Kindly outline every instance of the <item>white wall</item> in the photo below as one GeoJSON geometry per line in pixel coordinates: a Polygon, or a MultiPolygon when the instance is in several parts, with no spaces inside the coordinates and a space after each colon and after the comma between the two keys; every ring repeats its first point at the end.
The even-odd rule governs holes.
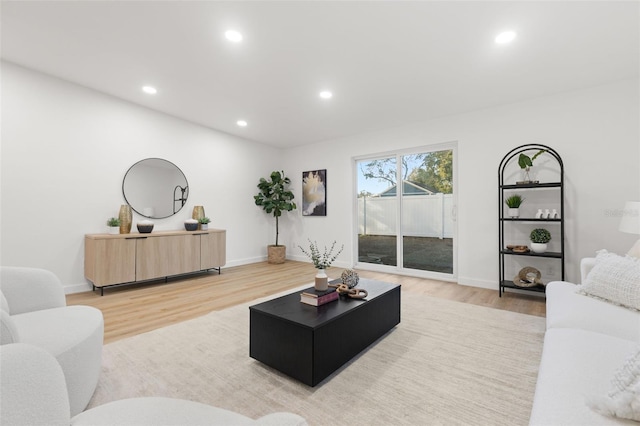
{"type": "MultiPolygon", "coordinates": [[[[218,132],[8,63],[2,62],[2,113],[0,237],[0,265],[43,267],[58,275],[69,291],[85,290],[90,287],[83,274],[84,234],[106,232],[106,218],[118,215],[120,205],[126,203],[122,194],[122,179],[130,166],[143,158],[156,157],[167,159],[182,169],[190,184],[190,196],[183,210],[172,218],[154,220],[156,230],[181,229],[183,219],[189,219],[194,205],[203,205],[212,222],[210,227],[227,229],[227,266],[261,261],[266,255],[266,244],[272,239],[271,218],[253,204],[258,179],[280,166],[281,150],[218,132]]],[[[134,223],[142,218],[134,213],[134,223]]]]}
{"type": "Polygon", "coordinates": [[[623,254],[638,237],[616,231],[625,200],[640,199],[639,87],[637,79],[494,108],[286,150],[280,150],[207,129],[85,88],[2,62],[2,114],[0,234],[0,264],[43,267],[54,271],[68,287],[68,291],[89,288],[83,274],[83,234],[104,232],[106,218],[116,215],[124,199],[121,192],[122,178],[132,163],[147,157],[164,158],[180,166],[190,183],[190,196],[187,205],[176,217],[154,221],[158,230],[179,229],[195,205],[204,205],[213,227],[227,229],[227,266],[261,261],[274,237],[274,220],[253,204],[257,180],[281,168],[292,179],[296,200],[300,206],[302,171],[327,168],[327,217],[301,216],[301,208],[282,217],[280,237],[287,246],[289,258],[306,260],[297,247],[309,238],[330,244],[334,239],[346,246],[336,265],[353,265],[354,187],[351,160],[356,156],[453,141],[458,142],[458,282],[497,289],[497,165],[507,151],[524,143],[543,143],[556,149],[564,159],[566,178],[567,254],[568,280],[578,280],[579,259],[603,247],[623,254]]]}
{"type": "MultiPolygon", "coordinates": [[[[497,171],[500,160],[511,148],[528,143],[541,143],[552,147],[562,156],[565,167],[566,194],[565,207],[566,225],[567,279],[577,281],[579,277],[579,262],[582,257],[592,256],[597,249],[604,248],[624,254],[639,237],[617,231],[620,212],[627,200],[640,199],[640,105],[638,80],[630,80],[484,110],[409,125],[287,150],[285,169],[298,182],[303,170],[327,169],[327,217],[295,217],[281,232],[293,247],[309,238],[330,244],[335,239],[347,248],[335,264],[352,265],[354,258],[352,243],[355,227],[352,211],[355,191],[351,159],[357,156],[453,141],[458,142],[458,283],[496,289],[498,268],[497,191],[497,171]]],[[[297,248],[290,256],[303,260],[303,256],[297,248]]]]}

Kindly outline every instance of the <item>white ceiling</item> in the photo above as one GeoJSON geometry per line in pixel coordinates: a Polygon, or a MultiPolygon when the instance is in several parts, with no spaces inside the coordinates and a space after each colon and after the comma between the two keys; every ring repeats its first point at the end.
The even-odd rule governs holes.
{"type": "Polygon", "coordinates": [[[537,2],[503,1],[413,1],[334,1],[197,1],[65,2],[3,1],[1,13],[2,54],[3,59],[181,118],[248,139],[282,147],[297,146],[591,86],[638,76],[640,58],[639,37],[640,5],[637,1],[537,2]],[[504,29],[514,29],[519,35],[511,45],[496,45],[492,39],[504,29]],[[239,45],[228,42],[222,34],[231,27],[242,32],[245,38],[239,45]],[[156,86],[159,93],[151,97],[140,90],[144,84],[156,86]],[[330,88],[335,96],[329,100],[319,99],[318,92],[330,88]],[[238,119],[246,119],[250,125],[242,129],[235,124],[238,119]]]}

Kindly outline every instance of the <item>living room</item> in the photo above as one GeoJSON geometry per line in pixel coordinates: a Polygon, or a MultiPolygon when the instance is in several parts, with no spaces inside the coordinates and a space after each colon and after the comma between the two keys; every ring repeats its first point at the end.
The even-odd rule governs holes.
{"type": "MultiPolygon", "coordinates": [[[[580,261],[602,249],[624,255],[639,237],[618,231],[625,202],[640,199],[640,90],[638,76],[638,4],[634,2],[548,2],[517,6],[514,1],[486,4],[495,19],[484,18],[486,43],[471,61],[461,63],[486,78],[448,81],[445,76],[428,89],[442,98],[461,99],[482,95],[484,103],[470,104],[474,108],[413,111],[411,117],[381,126],[366,114],[373,104],[401,108],[412,100],[382,96],[358,106],[350,117],[337,116],[330,111],[349,90],[344,80],[329,102],[306,108],[315,112],[318,122],[299,121],[313,131],[284,142],[289,120],[284,114],[267,126],[271,139],[261,139],[257,123],[247,117],[249,134],[238,128],[215,129],[188,117],[157,111],[154,99],[140,92],[139,86],[154,73],[140,70],[134,55],[127,85],[132,94],[122,98],[93,87],[92,79],[74,81],[66,75],[65,61],[81,61],[89,70],[93,61],[106,74],[116,69],[118,52],[85,50],[91,43],[72,49],[83,40],[93,40],[76,31],[123,19],[128,2],[91,12],[89,4],[81,5],[73,31],[52,17],[67,16],[72,4],[3,2],[2,7],[2,154],[1,265],[39,267],[54,272],[70,294],[92,289],[84,274],[84,234],[106,233],[105,223],[124,203],[121,181],[131,165],[144,158],[164,158],[179,166],[189,181],[189,198],[180,214],[154,221],[156,231],[181,229],[195,205],[204,205],[212,227],[227,230],[226,268],[265,262],[267,244],[272,244],[276,224],[253,201],[259,178],[281,169],[291,178],[296,200],[302,200],[302,172],[326,168],[328,183],[326,217],[303,217],[299,210],[280,218],[280,236],[289,260],[308,261],[298,247],[310,239],[326,245],[335,240],[346,247],[334,264],[347,269],[357,264],[354,217],[354,158],[455,142],[457,162],[456,284],[497,290],[498,267],[497,170],[501,158],[514,147],[532,142],[548,145],[561,154],[565,167],[566,281],[580,282],[580,261]],[[528,23],[511,46],[496,53],[492,37],[508,23],[507,18],[528,23]],[[364,123],[357,132],[336,134],[328,130],[347,120],[364,123]],[[562,26],[564,38],[546,33],[544,43],[529,45],[531,39],[562,26]],[[25,223],[35,217],[47,224],[40,228],[25,223]]],[[[454,16],[466,25],[477,14],[456,10],[427,9],[423,16],[454,16]]],[[[299,17],[299,26],[284,18],[285,28],[308,25],[321,6],[309,2],[299,17]]],[[[345,9],[345,18],[366,15],[367,3],[345,9]]],[[[165,74],[155,99],[175,90],[165,74]]],[[[223,115],[234,127],[237,111],[212,110],[211,115],[223,115]]],[[[273,81],[283,85],[296,74],[269,75],[273,81]]],[[[189,85],[179,101],[203,89],[189,85]]],[[[419,67],[424,58],[415,57],[402,68],[419,67]]],[[[217,53],[233,64],[235,57],[223,48],[217,53]]],[[[412,7],[445,7],[438,2],[425,2],[412,7]]],[[[381,69],[391,69],[384,57],[376,57],[381,69]]],[[[269,110],[269,98],[255,102],[269,110]]],[[[258,6],[248,2],[234,13],[258,6]]],[[[406,28],[420,28],[420,22],[411,21],[406,28]]],[[[258,95],[259,85],[245,89],[258,95]]],[[[376,10],[375,16],[381,20],[385,10],[376,10]]],[[[358,70],[363,77],[374,69],[358,70]]],[[[341,72],[338,63],[330,75],[341,72]]],[[[285,111],[295,113],[295,104],[285,111]]]]}

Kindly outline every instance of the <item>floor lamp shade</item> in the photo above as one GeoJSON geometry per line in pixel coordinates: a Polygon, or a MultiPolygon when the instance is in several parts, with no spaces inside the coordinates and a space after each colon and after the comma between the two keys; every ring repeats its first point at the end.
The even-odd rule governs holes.
{"type": "MultiPolygon", "coordinates": [[[[629,201],[626,202],[621,221],[619,227],[619,231],[634,234],[640,235],[640,201],[629,201]]],[[[628,255],[640,258],[640,238],[628,253],[628,255]]]]}

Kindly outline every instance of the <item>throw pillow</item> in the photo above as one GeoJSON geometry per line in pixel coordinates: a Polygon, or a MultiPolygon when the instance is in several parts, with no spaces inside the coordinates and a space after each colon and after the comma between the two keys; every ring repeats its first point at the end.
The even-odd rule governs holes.
{"type": "Polygon", "coordinates": [[[612,380],[612,389],[605,397],[597,398],[588,401],[588,405],[596,411],[602,414],[631,420],[640,421],[640,347],[633,353],[617,371],[612,380]]]}
{"type": "Polygon", "coordinates": [[[603,299],[610,302],[636,310],[640,310],[640,259],[629,256],[620,256],[614,253],[610,253],[605,250],[602,250],[597,253],[595,265],[586,278],[584,283],[576,288],[576,291],[583,294],[603,299]]]}

